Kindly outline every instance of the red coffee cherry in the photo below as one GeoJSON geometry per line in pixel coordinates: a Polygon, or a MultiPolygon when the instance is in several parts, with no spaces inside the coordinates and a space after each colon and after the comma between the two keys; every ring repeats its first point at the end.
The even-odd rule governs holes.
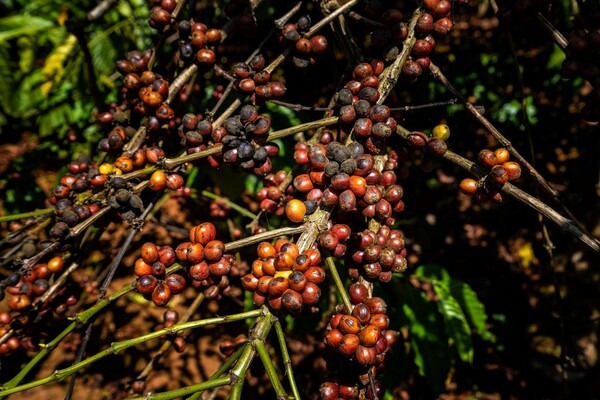
{"type": "Polygon", "coordinates": [[[293,313],[300,312],[303,305],[303,301],[302,297],[298,292],[288,289],[283,294],[281,297],[282,305],[289,311],[293,313]]]}
{"type": "Polygon", "coordinates": [[[355,283],[350,286],[348,290],[350,298],[353,304],[357,304],[362,303],[367,299],[369,293],[367,287],[364,285],[359,283],[355,283]]]}
{"type": "Polygon", "coordinates": [[[351,315],[357,319],[360,323],[361,325],[366,326],[369,322],[371,318],[371,313],[368,307],[363,303],[360,303],[356,305],[352,311],[351,315]]]}
{"type": "Polygon", "coordinates": [[[311,282],[307,282],[305,288],[301,293],[303,304],[310,306],[317,304],[320,298],[321,292],[320,288],[315,283],[311,282]]]}
{"type": "Polygon", "coordinates": [[[141,256],[144,262],[151,264],[157,261],[158,259],[158,247],[153,243],[149,242],[142,244],[141,251],[141,256]]]}
{"type": "Polygon", "coordinates": [[[325,36],[321,35],[315,35],[317,36],[313,36],[310,40],[312,47],[313,52],[317,54],[326,51],[326,50],[328,46],[328,42],[325,36]]]}
{"type": "Polygon", "coordinates": [[[358,334],[361,329],[360,323],[357,318],[347,315],[343,315],[340,319],[339,323],[338,328],[342,333],[347,334],[358,334]]]}
{"type": "Polygon", "coordinates": [[[241,278],[242,285],[244,289],[249,291],[253,291],[253,292],[257,290],[258,283],[258,279],[255,275],[250,273],[241,278]]]}
{"type": "Polygon", "coordinates": [[[360,344],[360,340],[356,334],[345,334],[342,338],[337,348],[340,353],[349,357],[353,355],[356,351],[360,344]]]}
{"type": "Polygon", "coordinates": [[[216,236],[216,230],[215,225],[209,222],[205,222],[201,224],[194,227],[190,230],[190,238],[191,242],[195,243],[199,243],[203,245],[207,244],[211,241],[215,240],[216,236]]]}
{"type": "Polygon", "coordinates": [[[165,283],[159,283],[156,287],[152,293],[152,299],[153,303],[157,306],[164,306],[170,301],[171,295],[171,290],[165,283]]]}
{"type": "Polygon", "coordinates": [[[220,260],[223,255],[223,251],[225,250],[224,242],[217,240],[213,240],[206,244],[204,251],[204,258],[208,261],[216,261],[220,260]]]}
{"type": "Polygon", "coordinates": [[[138,279],[136,283],[136,290],[140,293],[144,295],[150,295],[154,291],[157,286],[157,280],[154,276],[150,275],[145,275],[138,279]]]}
{"type": "Polygon", "coordinates": [[[387,308],[387,306],[385,302],[382,298],[378,297],[372,297],[368,299],[365,303],[369,308],[370,309],[372,314],[386,314],[387,308]]]}
{"type": "Polygon", "coordinates": [[[355,355],[356,361],[363,365],[370,365],[375,364],[377,355],[375,349],[372,347],[367,347],[362,345],[358,345],[355,355]]]}
{"type": "Polygon", "coordinates": [[[165,285],[170,289],[172,294],[177,294],[183,291],[186,287],[187,286],[186,281],[184,277],[178,274],[173,274],[168,276],[167,276],[165,280],[165,285]]]}
{"type": "Polygon", "coordinates": [[[196,281],[202,281],[208,278],[210,274],[209,265],[204,261],[191,265],[189,269],[188,273],[191,278],[196,281]]]}

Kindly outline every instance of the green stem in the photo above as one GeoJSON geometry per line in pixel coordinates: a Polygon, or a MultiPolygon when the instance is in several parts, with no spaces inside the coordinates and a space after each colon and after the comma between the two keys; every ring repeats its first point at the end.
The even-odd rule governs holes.
{"type": "Polygon", "coordinates": [[[204,196],[216,200],[221,201],[226,204],[230,207],[238,212],[242,215],[252,219],[256,218],[256,215],[226,198],[222,197],[210,192],[204,190],[200,193],[204,196]]]}
{"type": "Polygon", "coordinates": [[[54,207],[43,209],[37,209],[34,211],[16,214],[9,215],[0,217],[0,222],[6,222],[23,219],[28,218],[38,217],[44,215],[50,214],[54,212],[54,207]]]}
{"type": "Polygon", "coordinates": [[[327,265],[333,277],[335,284],[345,306],[349,313],[353,309],[349,297],[338,272],[334,262],[333,257],[329,256],[325,258],[325,262],[327,265]]]}
{"type": "Polygon", "coordinates": [[[294,374],[292,368],[292,364],[287,347],[285,336],[281,323],[277,320],[275,323],[275,329],[278,341],[281,351],[282,355],[282,359],[284,363],[287,377],[295,400],[300,400],[300,396],[295,380],[294,374]]]}
{"type": "MultiPolygon", "coordinates": [[[[47,355],[70,333],[77,327],[85,323],[91,318],[115,300],[124,295],[132,290],[132,286],[125,286],[125,287],[99,302],[89,309],[75,316],[75,321],[73,322],[66,328],[53,340],[44,346],[42,350],[24,367],[20,370],[18,374],[1,387],[4,389],[10,389],[15,388],[36,365],[47,355]]],[[[0,391],[0,398],[5,395],[5,391],[0,391]]]]}
{"type": "MultiPolygon", "coordinates": [[[[237,400],[241,399],[242,390],[245,379],[246,372],[256,354],[255,346],[246,346],[237,364],[230,372],[231,388],[229,396],[229,400],[237,400]]],[[[254,337],[253,344],[255,340],[265,340],[273,323],[271,313],[267,313],[263,318],[259,318],[255,329],[250,337],[254,337]]]]}
{"type": "MultiPolygon", "coordinates": [[[[239,359],[248,343],[241,347],[224,363],[221,366],[210,378],[211,379],[215,378],[221,375],[226,371],[239,359]]],[[[204,390],[199,390],[187,399],[190,400],[195,400],[199,399],[202,394],[204,390]]]]}
{"type": "MultiPolygon", "coordinates": [[[[110,347],[78,363],[64,369],[55,371],[52,375],[27,384],[0,391],[0,397],[37,387],[55,381],[60,381],[82,369],[107,356],[119,353],[128,348],[145,342],[163,335],[173,334],[186,329],[193,329],[209,325],[233,322],[250,318],[257,317],[265,313],[262,309],[221,317],[217,317],[184,323],[176,324],[170,327],[131,339],[118,342],[113,342],[110,347]]],[[[86,323],[83,319],[79,317],[79,323],[86,323]]],[[[83,314],[87,313],[94,308],[88,310],[83,314]]],[[[90,315],[84,315],[89,319],[90,315]]],[[[101,301],[98,305],[102,304],[101,301]]]]}
{"type": "Polygon", "coordinates": [[[262,340],[258,339],[253,340],[253,344],[263,364],[275,391],[277,399],[287,399],[288,396],[283,387],[265,344],[262,340]]]}
{"type": "Polygon", "coordinates": [[[187,395],[204,390],[222,386],[225,386],[229,384],[229,376],[225,376],[220,378],[211,378],[208,380],[199,384],[193,385],[170,391],[161,393],[152,394],[148,394],[142,397],[135,398],[138,400],[151,400],[166,400],[178,398],[187,395]]]}

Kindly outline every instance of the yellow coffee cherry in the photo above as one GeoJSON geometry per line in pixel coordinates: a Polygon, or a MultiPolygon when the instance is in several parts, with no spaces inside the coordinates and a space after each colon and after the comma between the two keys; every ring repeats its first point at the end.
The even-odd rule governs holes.
{"type": "Polygon", "coordinates": [[[450,137],[450,129],[448,125],[444,124],[439,124],[432,130],[433,137],[438,138],[445,141],[450,137]]]}
{"type": "Polygon", "coordinates": [[[107,174],[111,174],[113,172],[113,168],[112,164],[106,163],[104,163],[100,165],[99,169],[99,173],[109,175],[107,174]]]}

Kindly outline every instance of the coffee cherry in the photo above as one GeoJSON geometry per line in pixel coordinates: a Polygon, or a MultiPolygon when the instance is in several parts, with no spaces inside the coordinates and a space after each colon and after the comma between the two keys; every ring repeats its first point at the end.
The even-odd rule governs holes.
{"type": "Polygon", "coordinates": [[[302,221],[306,213],[306,208],[305,204],[301,201],[296,199],[292,199],[286,206],[285,212],[288,219],[293,222],[298,223],[302,221]]]}
{"type": "Polygon", "coordinates": [[[358,304],[364,302],[368,296],[368,290],[366,286],[362,284],[358,283],[355,283],[350,286],[348,290],[350,298],[353,304],[358,304]]]}
{"type": "Polygon", "coordinates": [[[356,350],[355,355],[356,361],[363,365],[371,365],[375,363],[377,354],[373,347],[367,347],[363,345],[359,345],[356,350]]]}
{"type": "Polygon", "coordinates": [[[509,176],[505,168],[501,165],[494,165],[490,171],[490,175],[495,182],[501,185],[507,182],[509,178],[509,176]]]}
{"type": "Polygon", "coordinates": [[[152,264],[158,260],[158,247],[153,243],[149,242],[142,244],[141,251],[141,256],[144,262],[148,264],[152,264]]]}
{"type": "Polygon", "coordinates": [[[288,288],[281,297],[282,305],[289,311],[294,313],[301,311],[303,304],[302,296],[297,292],[288,288]]]}
{"type": "Polygon", "coordinates": [[[484,165],[488,167],[492,167],[497,164],[498,164],[498,160],[496,154],[492,151],[488,149],[484,149],[482,150],[481,150],[478,156],[479,161],[484,165]]]}
{"type": "Polygon", "coordinates": [[[216,261],[220,260],[223,255],[223,251],[225,250],[224,242],[217,240],[213,240],[208,242],[204,248],[204,258],[208,261],[216,261]]]}
{"type": "Polygon", "coordinates": [[[333,382],[325,382],[319,386],[319,400],[337,400],[338,398],[339,391],[338,386],[338,384],[333,382]]]}
{"type": "Polygon", "coordinates": [[[365,303],[369,308],[371,310],[372,314],[386,314],[387,308],[387,306],[384,300],[379,297],[372,297],[368,299],[365,303]]]}
{"type": "Polygon", "coordinates": [[[200,262],[192,265],[189,269],[188,273],[191,278],[196,281],[202,281],[208,278],[210,274],[209,266],[208,265],[204,260],[200,262]]]}
{"type": "Polygon", "coordinates": [[[170,289],[172,294],[177,294],[183,291],[187,285],[184,277],[178,274],[174,274],[167,276],[164,283],[170,289]]]}
{"type": "Polygon", "coordinates": [[[352,311],[351,315],[357,319],[360,323],[360,324],[364,326],[368,324],[370,320],[371,316],[371,313],[369,309],[365,304],[361,303],[360,303],[356,305],[352,311]]]}
{"type": "Polygon", "coordinates": [[[353,355],[356,351],[360,344],[360,340],[356,334],[345,334],[342,338],[337,348],[338,351],[342,354],[349,357],[353,355]]]}
{"type": "Polygon", "coordinates": [[[511,161],[503,162],[502,166],[505,170],[508,176],[508,180],[513,181],[511,180],[515,180],[519,178],[521,174],[521,168],[519,164],[515,162],[511,161]]]}
{"type": "Polygon", "coordinates": [[[157,286],[157,280],[155,276],[149,275],[144,275],[137,280],[136,286],[136,290],[140,293],[144,295],[150,295],[154,291],[157,286]]]}
{"type": "Polygon", "coordinates": [[[417,148],[424,148],[427,143],[427,137],[424,133],[417,131],[413,132],[411,132],[407,137],[406,139],[408,144],[412,147],[417,148]]]}
{"type": "Polygon", "coordinates": [[[432,132],[433,137],[446,141],[450,136],[450,128],[445,124],[442,124],[435,126],[432,132]]]}
{"type": "Polygon", "coordinates": [[[505,148],[499,148],[494,151],[497,161],[498,164],[502,164],[508,161],[510,157],[510,155],[509,151],[505,148]]]}
{"type": "Polygon", "coordinates": [[[453,27],[453,23],[451,18],[444,17],[437,20],[433,25],[433,32],[439,36],[444,36],[448,34],[452,28],[453,27]]]}
{"type": "Polygon", "coordinates": [[[444,140],[437,138],[432,138],[428,140],[427,144],[427,148],[426,148],[428,152],[437,156],[443,156],[447,151],[447,146],[444,140]]]}
{"type": "Polygon", "coordinates": [[[205,222],[201,224],[194,227],[190,230],[190,239],[192,243],[199,243],[203,245],[203,246],[207,244],[211,241],[215,240],[216,236],[216,230],[215,225],[209,222],[205,222]]]}
{"type": "Polygon", "coordinates": [[[216,59],[215,53],[212,50],[208,49],[200,49],[197,53],[197,61],[201,64],[214,64],[216,59]]]}
{"type": "Polygon", "coordinates": [[[159,191],[165,188],[166,186],[166,175],[163,170],[158,170],[153,172],[149,180],[149,182],[148,186],[151,190],[155,191],[159,191]]]}
{"type": "MultiPolygon", "coordinates": [[[[48,261],[47,266],[48,270],[52,273],[56,273],[59,272],[63,269],[64,265],[64,261],[63,257],[57,256],[55,256],[48,261]]],[[[12,286],[8,283],[7,284],[8,286],[12,286]]]]}
{"type": "Polygon", "coordinates": [[[474,179],[466,178],[461,181],[459,185],[460,192],[466,195],[472,195],[477,191],[478,187],[478,183],[474,179]]]}
{"type": "Polygon", "coordinates": [[[152,299],[153,303],[157,306],[164,306],[170,301],[171,295],[171,289],[167,285],[163,283],[159,283],[156,287],[152,293],[152,299]]]}
{"type": "Polygon", "coordinates": [[[426,35],[433,29],[433,17],[428,13],[424,13],[419,16],[415,29],[420,33],[426,35]]]}
{"type": "Polygon", "coordinates": [[[313,52],[317,54],[326,51],[326,50],[328,46],[328,42],[325,36],[321,35],[315,35],[317,36],[313,36],[310,40],[312,47],[313,52]]]}
{"type": "Polygon", "coordinates": [[[357,318],[347,315],[343,315],[340,319],[339,323],[338,328],[342,333],[347,334],[358,334],[361,328],[360,324],[357,318]]]}

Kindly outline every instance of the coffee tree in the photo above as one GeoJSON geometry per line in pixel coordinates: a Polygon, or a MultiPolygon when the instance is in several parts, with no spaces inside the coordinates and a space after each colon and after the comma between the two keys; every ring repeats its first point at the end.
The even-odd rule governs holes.
{"type": "MultiPolygon", "coordinates": [[[[90,386],[94,375],[106,385],[106,397],[151,399],[250,398],[265,395],[286,398],[351,399],[398,398],[408,386],[398,366],[408,359],[436,394],[461,365],[473,364],[478,342],[492,347],[496,337],[482,302],[468,283],[451,277],[452,259],[430,263],[422,251],[445,245],[411,237],[410,207],[417,207],[425,183],[446,186],[445,197],[460,200],[467,209],[493,214],[515,207],[540,216],[549,258],[553,257],[549,231],[567,240],[565,245],[597,255],[600,245],[570,210],[560,191],[539,173],[522,138],[513,146],[474,95],[446,77],[445,70],[460,63],[465,77],[470,69],[461,59],[460,42],[476,12],[517,31],[529,24],[562,62],[562,74],[587,88],[576,117],[586,127],[597,125],[599,107],[598,70],[599,22],[597,14],[579,15],[586,23],[565,38],[551,23],[552,2],[513,2],[474,4],[464,1],[430,0],[420,2],[350,1],[297,2],[233,1],[222,4],[181,0],[154,0],[120,11],[122,16],[143,13],[143,18],[127,20],[136,36],[113,64],[114,73],[99,77],[93,54],[103,54],[87,37],[104,18],[114,18],[115,1],[105,0],[89,12],[64,12],[66,39],[52,51],[41,88],[47,96],[60,88],[67,97],[75,89],[59,85],[69,80],[67,64],[73,48],[80,46],[79,70],[90,100],[78,120],[94,117],[89,127],[77,126],[64,118],[71,143],[77,143],[77,129],[89,133],[80,143],[95,141],[93,151],[79,145],[46,197],[46,208],[3,216],[0,346],[2,361],[0,397],[43,387],[59,387],[67,398],[90,386]],[[209,374],[188,373],[190,357],[204,366],[202,346],[211,345],[214,366],[209,374]],[[64,361],[52,371],[44,367],[61,348],[64,361]],[[151,378],[165,367],[174,380],[161,384],[151,378]],[[124,365],[119,376],[106,371],[109,362],[124,365]],[[481,125],[478,135],[469,136],[475,122],[481,125]]],[[[531,130],[534,116],[522,86],[514,104],[491,112],[531,130]]],[[[4,18],[2,44],[24,47],[30,38],[17,30],[18,16],[4,18]]],[[[25,117],[5,103],[5,121],[25,117]]],[[[45,140],[65,140],[57,122],[58,135],[45,140]]],[[[33,20],[40,30],[50,28],[41,20],[33,20]]],[[[436,229],[452,231],[442,220],[436,229]]]]}

